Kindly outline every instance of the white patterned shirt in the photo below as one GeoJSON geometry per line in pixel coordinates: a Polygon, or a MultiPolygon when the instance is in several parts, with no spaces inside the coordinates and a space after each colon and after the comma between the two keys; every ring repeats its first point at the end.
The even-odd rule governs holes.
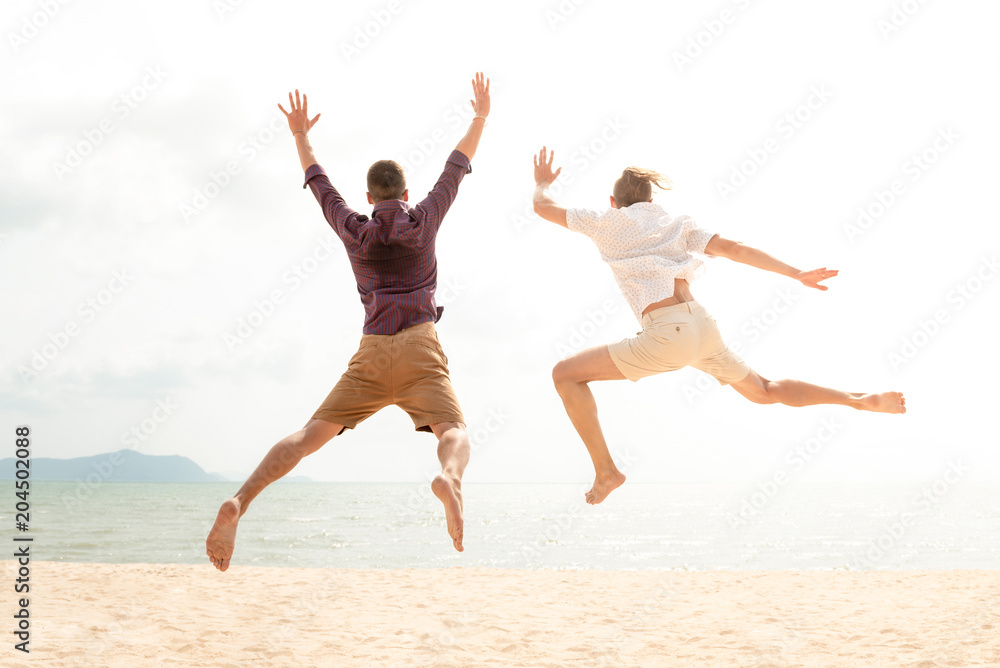
{"type": "Polygon", "coordinates": [[[641,323],[642,311],[649,305],[673,296],[675,278],[692,280],[705,272],[704,262],[689,253],[702,253],[714,234],[701,229],[691,217],[685,215],[671,216],[660,205],[650,202],[639,202],[628,207],[601,212],[583,209],[567,209],[567,229],[585,234],[597,245],[602,258],[611,268],[624,297],[641,323]]]}

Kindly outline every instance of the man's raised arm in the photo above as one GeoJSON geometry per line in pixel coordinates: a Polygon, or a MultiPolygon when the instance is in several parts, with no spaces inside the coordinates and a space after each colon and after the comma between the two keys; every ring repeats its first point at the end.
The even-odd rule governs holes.
{"type": "Polygon", "coordinates": [[[308,97],[303,94],[300,102],[299,90],[296,88],[294,101],[290,92],[289,94],[290,112],[284,110],[279,102],[278,108],[284,113],[287,119],[295,140],[302,168],[305,172],[311,166],[317,163],[314,152],[308,139],[308,132],[320,118],[321,114],[317,114],[310,122],[308,115],[308,97]]]}
{"type": "Polygon", "coordinates": [[[310,120],[308,116],[308,100],[306,95],[299,96],[299,92],[296,88],[295,99],[289,92],[289,100],[291,111],[287,111],[278,103],[279,108],[285,114],[294,137],[301,165],[305,173],[305,183],[302,188],[309,186],[324,212],[324,216],[332,228],[343,238],[346,231],[353,234],[357,223],[367,220],[349,207],[330,182],[324,171],[317,161],[308,137],[308,132],[320,118],[320,113],[310,120]]]}
{"type": "Polygon", "coordinates": [[[481,72],[477,72],[476,77],[472,82],[475,99],[469,101],[473,104],[474,115],[467,133],[459,142],[455,149],[465,155],[471,162],[477,150],[490,108],[490,80],[481,72]]]}
{"type": "Polygon", "coordinates": [[[490,108],[489,79],[484,77],[483,73],[478,72],[472,82],[475,98],[471,102],[475,115],[468,130],[449,157],[437,182],[425,198],[413,208],[426,220],[434,222],[428,229],[438,230],[444,217],[456,198],[459,185],[465,175],[471,171],[470,163],[477,150],[490,108]]]}

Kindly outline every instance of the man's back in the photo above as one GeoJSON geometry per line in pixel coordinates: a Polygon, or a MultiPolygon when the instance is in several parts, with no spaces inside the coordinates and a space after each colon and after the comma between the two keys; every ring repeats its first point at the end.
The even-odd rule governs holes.
{"type": "Polygon", "coordinates": [[[458,187],[465,175],[471,171],[468,158],[457,150],[452,152],[439,179],[428,195],[413,208],[401,199],[384,200],[376,204],[371,218],[358,213],[349,207],[318,164],[312,166],[306,171],[305,180],[321,205],[328,222],[345,244],[366,314],[364,334],[392,334],[416,324],[438,321],[444,309],[435,304],[437,270],[435,240],[442,221],[457,195],[458,187]]]}

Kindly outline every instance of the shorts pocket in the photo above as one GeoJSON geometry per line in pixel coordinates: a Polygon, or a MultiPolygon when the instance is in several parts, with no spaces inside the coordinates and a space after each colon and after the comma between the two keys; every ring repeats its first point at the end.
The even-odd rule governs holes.
{"type": "Polygon", "coordinates": [[[656,340],[663,340],[671,342],[690,334],[692,330],[691,322],[678,320],[676,321],[660,322],[645,330],[644,334],[656,340]]]}

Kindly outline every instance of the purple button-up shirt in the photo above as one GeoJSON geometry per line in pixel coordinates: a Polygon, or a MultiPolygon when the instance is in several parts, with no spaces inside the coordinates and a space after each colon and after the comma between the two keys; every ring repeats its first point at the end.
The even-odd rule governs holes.
{"type": "Polygon", "coordinates": [[[386,200],[376,204],[371,219],[349,208],[318,163],[306,169],[304,189],[308,184],[323,210],[325,218],[345,244],[366,313],[363,333],[390,335],[408,327],[425,322],[438,322],[443,311],[435,302],[437,272],[435,241],[441,222],[455,199],[460,182],[471,169],[469,158],[457,150],[451,153],[440,177],[426,198],[413,208],[401,200],[386,200]]]}

